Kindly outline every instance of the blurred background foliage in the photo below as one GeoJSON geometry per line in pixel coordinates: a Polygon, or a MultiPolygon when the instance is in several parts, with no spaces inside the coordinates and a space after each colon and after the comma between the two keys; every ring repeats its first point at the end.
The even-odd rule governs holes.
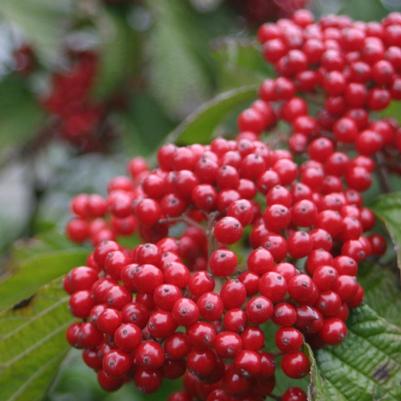
{"type": "MultiPolygon", "coordinates": [[[[378,20],[390,11],[401,10],[401,0],[237,0],[1,0],[0,5],[0,244],[1,270],[7,266],[11,250],[27,238],[61,232],[68,217],[68,203],[73,195],[82,191],[104,193],[107,181],[113,176],[124,173],[125,162],[134,155],[151,155],[162,141],[175,139],[178,132],[182,141],[203,141],[215,122],[197,120],[196,138],[185,136],[187,120],[178,131],[173,131],[178,124],[200,106],[220,93],[247,85],[254,85],[272,73],[260,57],[254,36],[258,23],[276,19],[307,3],[317,15],[344,13],[361,20],[378,20]],[[74,112],[67,116],[57,108],[73,102],[76,95],[85,96],[84,104],[73,105],[74,112]],[[89,82],[80,79],[91,70],[89,82]],[[86,69],[78,70],[84,64],[86,69]]],[[[79,354],[71,352],[64,362],[60,373],[47,395],[46,401],[137,400],[147,399],[128,386],[110,396],[100,390],[94,374],[82,364],[79,354]]],[[[219,101],[215,114],[217,123],[221,116],[250,99],[246,90],[219,101]]],[[[163,389],[153,399],[166,399],[167,390],[163,389]]],[[[212,100],[208,107],[216,107],[212,100]]]]}

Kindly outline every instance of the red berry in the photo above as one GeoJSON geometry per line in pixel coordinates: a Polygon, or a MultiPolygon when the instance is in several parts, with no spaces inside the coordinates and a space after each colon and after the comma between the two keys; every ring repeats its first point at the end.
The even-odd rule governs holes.
{"type": "Polygon", "coordinates": [[[274,323],[280,326],[284,326],[286,327],[291,326],[296,322],[297,318],[296,308],[292,305],[288,303],[280,303],[276,305],[275,305],[272,319],[274,323]]]}
{"type": "Polygon", "coordinates": [[[269,299],[274,302],[279,302],[283,300],[287,292],[287,282],[283,276],[275,272],[267,272],[260,278],[259,285],[259,289],[261,294],[269,299]]]}
{"type": "Polygon", "coordinates": [[[138,346],[140,342],[142,337],[142,333],[139,327],[134,324],[130,323],[124,323],[117,328],[114,333],[114,341],[117,346],[122,350],[126,352],[130,352],[134,351],[137,346],[138,346]]]}
{"type": "Polygon", "coordinates": [[[151,314],[149,318],[147,326],[146,326],[149,333],[153,338],[163,339],[173,334],[176,328],[177,324],[171,313],[163,311],[156,311],[151,314]]]}
{"type": "Polygon", "coordinates": [[[127,373],[130,370],[132,363],[129,355],[118,351],[112,351],[108,353],[103,357],[103,370],[109,375],[115,377],[120,377],[127,373]]]}
{"type": "Polygon", "coordinates": [[[275,264],[272,254],[266,249],[261,247],[250,252],[248,257],[247,264],[249,272],[253,273],[260,276],[269,271],[273,271],[275,264]]]}
{"type": "Polygon", "coordinates": [[[305,274],[300,274],[293,277],[288,283],[288,291],[291,297],[298,302],[304,304],[314,304],[318,297],[318,293],[315,284],[309,276],[305,274]]]}
{"type": "Polygon", "coordinates": [[[265,322],[270,319],[273,313],[273,306],[270,300],[263,296],[256,296],[249,301],[246,306],[246,312],[248,321],[252,323],[260,324],[265,322]]]}
{"type": "Polygon", "coordinates": [[[340,343],[344,339],[347,334],[347,329],[345,324],[342,320],[335,318],[325,320],[325,321],[321,330],[320,335],[323,341],[327,344],[332,345],[340,343]]]}
{"type": "Polygon", "coordinates": [[[258,352],[248,350],[241,350],[234,360],[234,365],[236,369],[241,372],[242,376],[255,376],[259,374],[261,370],[261,358],[258,352]]]}
{"type": "Polygon", "coordinates": [[[173,307],[172,311],[172,315],[175,321],[178,325],[189,326],[196,322],[198,320],[200,311],[196,303],[188,298],[181,298],[176,301],[173,307]]]}
{"type": "Polygon", "coordinates": [[[242,341],[241,337],[237,334],[233,332],[227,331],[223,331],[217,335],[214,341],[214,346],[217,353],[220,357],[225,358],[232,358],[236,356],[242,349],[242,341]]]}
{"type": "Polygon", "coordinates": [[[240,307],[246,299],[247,293],[246,289],[243,283],[238,280],[230,280],[225,282],[220,292],[220,296],[225,308],[230,309],[240,307]]]}
{"type": "Polygon", "coordinates": [[[213,274],[217,276],[230,276],[235,273],[237,267],[238,261],[237,257],[235,253],[229,250],[224,249],[220,249],[213,252],[210,257],[209,262],[210,268],[213,274]]]}
{"type": "Polygon", "coordinates": [[[160,387],[162,379],[161,375],[158,371],[140,367],[135,370],[134,377],[133,377],[136,387],[141,391],[145,393],[152,393],[156,391],[160,387]]]}
{"type": "Polygon", "coordinates": [[[220,242],[224,244],[231,244],[237,241],[241,238],[243,229],[241,224],[236,218],[227,216],[219,220],[216,224],[214,228],[214,232],[216,239],[220,242]]]}
{"type": "Polygon", "coordinates": [[[224,307],[221,298],[216,293],[209,292],[200,296],[197,302],[198,307],[201,315],[204,319],[211,321],[217,320],[221,315],[223,311],[224,307]]]}
{"type": "Polygon", "coordinates": [[[292,327],[281,327],[276,333],[275,337],[275,341],[277,346],[281,351],[285,353],[294,352],[298,351],[302,346],[304,342],[303,336],[300,331],[292,327]]]}
{"type": "Polygon", "coordinates": [[[176,286],[171,284],[163,284],[154,289],[153,298],[155,305],[164,310],[169,311],[172,309],[176,301],[182,297],[182,293],[180,289],[176,286]]]}
{"type": "Polygon", "coordinates": [[[280,401],[307,401],[307,396],[303,390],[301,388],[297,387],[289,387],[281,397],[280,401]]]}
{"type": "Polygon", "coordinates": [[[150,340],[148,341],[144,341],[136,348],[134,356],[136,365],[143,368],[148,369],[158,369],[163,365],[164,361],[164,352],[160,345],[154,341],[150,340]]]}
{"type": "Polygon", "coordinates": [[[302,352],[295,352],[286,354],[282,357],[281,364],[283,371],[288,377],[295,378],[300,378],[305,376],[309,372],[310,364],[308,359],[306,355],[302,352]]]}

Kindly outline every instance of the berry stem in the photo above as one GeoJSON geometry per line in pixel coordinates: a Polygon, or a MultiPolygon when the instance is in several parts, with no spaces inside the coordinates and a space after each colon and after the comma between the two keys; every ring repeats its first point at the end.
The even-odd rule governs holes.
{"type": "Polygon", "coordinates": [[[190,226],[196,227],[197,228],[201,230],[204,230],[204,227],[200,224],[198,223],[194,220],[187,216],[183,216],[179,217],[173,217],[165,218],[160,220],[160,223],[184,223],[190,226]]]}
{"type": "Polygon", "coordinates": [[[381,189],[383,193],[388,193],[392,192],[391,186],[386,173],[383,167],[384,166],[383,161],[382,155],[383,154],[379,153],[375,155],[375,159],[377,166],[377,176],[379,183],[381,189]]]}
{"type": "Polygon", "coordinates": [[[218,215],[218,212],[213,212],[208,215],[207,233],[208,243],[208,258],[209,260],[212,253],[217,247],[216,240],[213,233],[213,227],[216,219],[218,215]]]}

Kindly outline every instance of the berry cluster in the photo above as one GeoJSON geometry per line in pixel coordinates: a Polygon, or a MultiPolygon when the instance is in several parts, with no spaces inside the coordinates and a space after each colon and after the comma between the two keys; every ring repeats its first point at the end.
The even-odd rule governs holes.
{"type": "MultiPolygon", "coordinates": [[[[357,82],[367,93],[365,103],[356,105],[348,102],[346,92],[354,83],[350,69],[356,58],[364,56],[368,41],[371,56],[377,49],[371,46],[372,32],[376,32],[374,43],[383,42],[383,54],[396,46],[378,38],[379,27],[395,36],[401,15],[392,14],[380,24],[362,24],[340,17],[328,17],[315,24],[309,11],[299,11],[290,19],[262,26],[258,34],[267,60],[275,64],[280,77],[262,82],[259,99],[238,116],[239,134],[232,140],[217,138],[208,145],[177,146],[169,144],[159,148],[157,168],[150,169],[142,159],[133,159],[128,166],[130,177],[117,177],[110,182],[107,196],[79,194],[71,203],[74,218],[67,226],[68,237],[77,242],[91,241],[94,247],[85,266],[75,268],[65,277],[64,286],[69,295],[71,312],[81,321],[70,326],[66,336],[71,345],[83,349],[84,362],[96,371],[100,385],[111,392],[130,380],[145,393],[154,392],[164,379],[183,378],[183,390],[170,396],[170,401],[231,401],[262,400],[274,392],[276,371],[280,368],[289,378],[300,379],[309,372],[309,361],[303,350],[305,340],[314,347],[339,344],[347,334],[346,322],[350,310],[361,304],[364,292],[357,280],[358,264],[369,257],[383,254],[386,249],[385,239],[372,231],[376,217],[364,205],[361,193],[370,187],[376,164],[372,157],[387,156],[387,151],[397,143],[398,129],[394,122],[383,119],[373,121],[372,110],[378,110],[385,92],[392,98],[398,70],[393,65],[392,80],[378,81],[374,66],[364,61],[371,71],[369,80],[357,82]],[[262,140],[262,135],[272,131],[280,120],[290,125],[289,150],[275,150],[262,140]],[[143,242],[132,249],[118,243],[119,237],[131,235],[136,229],[143,242]],[[313,113],[306,98],[318,94],[325,104],[313,113]],[[342,91],[334,92],[339,76],[345,82],[342,91]],[[352,44],[358,35],[364,37],[357,51],[352,44]],[[372,136],[381,137],[380,147],[372,147],[372,136]],[[341,102],[343,109],[334,113],[330,107],[341,102]],[[356,126],[351,141],[347,126],[356,126]]],[[[273,396],[283,401],[306,401],[306,394],[299,387],[291,387],[283,394],[273,396]]]]}
{"type": "MultiPolygon", "coordinates": [[[[106,240],[113,240],[120,236],[128,236],[134,233],[137,229],[137,220],[135,216],[132,212],[132,202],[138,195],[140,190],[138,185],[149,173],[148,165],[144,159],[138,157],[129,162],[128,168],[130,177],[121,176],[115,177],[108,183],[108,194],[107,199],[97,194],[81,194],[75,197],[71,203],[71,210],[74,216],[67,225],[66,229],[67,235],[71,241],[78,243],[83,243],[89,241],[94,245],[106,240]]],[[[141,231],[144,237],[146,227],[142,227],[141,231]]]]}
{"type": "Polygon", "coordinates": [[[108,104],[94,100],[91,92],[98,64],[96,55],[91,52],[75,52],[72,56],[72,65],[68,70],[54,73],[51,80],[51,88],[50,92],[42,101],[43,107],[56,118],[56,123],[55,129],[59,135],[72,144],[78,147],[84,151],[89,151],[103,148],[107,138],[113,135],[111,128],[106,121],[108,104]]]}
{"type": "MultiPolygon", "coordinates": [[[[291,126],[290,149],[297,154],[307,152],[307,145],[316,138],[328,138],[315,143],[314,150],[322,155],[320,160],[326,160],[327,143],[354,151],[365,157],[379,156],[391,167],[401,149],[401,131],[396,121],[384,118],[377,119],[374,113],[385,109],[392,100],[401,100],[401,13],[391,13],[381,22],[362,23],[343,16],[328,16],[315,23],[310,12],[302,10],[295,13],[292,20],[281,20],[275,24],[265,24],[259,29],[258,36],[262,45],[265,59],[274,65],[279,77],[273,80],[265,80],[258,95],[274,109],[274,115],[291,126]],[[313,115],[313,103],[317,94],[319,95],[319,111],[313,115]]],[[[358,190],[366,190],[370,184],[370,173],[374,168],[374,162],[363,158],[358,168],[346,171],[347,180],[358,190]]],[[[263,129],[261,117],[255,119],[255,115],[244,116],[244,126],[256,130],[263,129]]],[[[328,162],[332,162],[339,171],[345,171],[348,162],[342,154],[335,153],[328,162]]]]}

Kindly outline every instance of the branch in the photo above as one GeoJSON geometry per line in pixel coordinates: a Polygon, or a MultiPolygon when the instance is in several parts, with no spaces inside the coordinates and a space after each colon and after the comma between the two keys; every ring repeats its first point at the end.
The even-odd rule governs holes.
{"type": "Polygon", "coordinates": [[[187,216],[182,216],[180,217],[171,217],[165,218],[160,220],[160,223],[184,223],[188,225],[188,226],[192,226],[202,230],[205,230],[205,227],[200,224],[194,220],[187,216]]]}

